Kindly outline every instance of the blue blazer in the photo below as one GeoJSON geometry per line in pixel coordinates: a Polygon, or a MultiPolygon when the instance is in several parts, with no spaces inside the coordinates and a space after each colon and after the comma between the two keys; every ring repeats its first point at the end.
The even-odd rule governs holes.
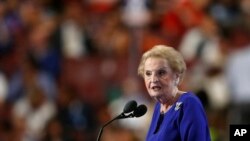
{"type": "Polygon", "coordinates": [[[193,93],[189,92],[187,92],[180,96],[179,98],[173,105],[169,110],[169,111],[164,114],[160,114],[160,103],[156,103],[151,123],[146,139],[146,141],[211,141],[210,137],[208,124],[206,116],[202,105],[200,101],[193,93]]]}

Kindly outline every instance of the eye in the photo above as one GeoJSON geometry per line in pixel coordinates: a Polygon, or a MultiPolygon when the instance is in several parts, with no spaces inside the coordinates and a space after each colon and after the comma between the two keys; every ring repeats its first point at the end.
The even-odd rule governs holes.
{"type": "Polygon", "coordinates": [[[151,74],[151,72],[147,71],[146,71],[145,75],[148,76],[152,75],[151,74]]]}
{"type": "Polygon", "coordinates": [[[168,73],[164,70],[159,70],[158,73],[159,76],[163,76],[168,73]]]}

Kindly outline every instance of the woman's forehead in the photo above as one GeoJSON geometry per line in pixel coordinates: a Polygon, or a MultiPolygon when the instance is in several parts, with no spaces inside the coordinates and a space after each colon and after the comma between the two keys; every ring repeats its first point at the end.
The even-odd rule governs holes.
{"type": "Polygon", "coordinates": [[[145,64],[164,64],[168,65],[168,61],[166,59],[159,57],[150,57],[145,60],[145,64]]]}
{"type": "Polygon", "coordinates": [[[169,65],[167,60],[163,58],[157,57],[151,57],[147,59],[146,58],[145,64],[145,68],[148,68],[151,67],[149,68],[154,67],[164,67],[169,68],[169,65]]]}

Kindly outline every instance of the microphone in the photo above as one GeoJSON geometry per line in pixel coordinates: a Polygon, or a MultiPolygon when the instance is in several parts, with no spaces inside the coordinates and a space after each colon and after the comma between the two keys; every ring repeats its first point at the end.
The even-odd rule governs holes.
{"type": "Polygon", "coordinates": [[[137,108],[137,102],[133,100],[132,100],[128,102],[125,106],[122,113],[115,118],[116,119],[128,118],[127,117],[125,114],[131,113],[133,111],[137,108]]]}
{"type": "Polygon", "coordinates": [[[144,105],[139,105],[134,111],[133,113],[134,117],[140,117],[144,115],[147,111],[147,107],[144,105]]]}
{"type": "Polygon", "coordinates": [[[99,141],[101,137],[103,130],[106,126],[115,120],[119,119],[130,118],[135,117],[137,118],[143,116],[147,111],[147,107],[144,105],[139,105],[137,108],[137,102],[133,100],[131,101],[129,101],[125,106],[122,113],[109,121],[102,126],[99,132],[97,139],[97,141],[99,141]]]}
{"type": "Polygon", "coordinates": [[[125,106],[123,110],[123,113],[129,113],[133,111],[137,108],[137,102],[133,100],[132,100],[128,102],[125,106]]]}

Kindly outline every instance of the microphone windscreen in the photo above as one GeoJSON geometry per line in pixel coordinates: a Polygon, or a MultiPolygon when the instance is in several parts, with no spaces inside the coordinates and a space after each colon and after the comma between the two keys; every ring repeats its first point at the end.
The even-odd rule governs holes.
{"type": "Polygon", "coordinates": [[[133,112],[135,117],[140,117],[144,115],[147,111],[147,107],[144,105],[140,105],[133,111],[135,112],[133,112]]]}
{"type": "Polygon", "coordinates": [[[125,106],[123,110],[123,113],[129,113],[133,111],[137,108],[137,102],[133,100],[131,101],[129,101],[125,106]]]}

